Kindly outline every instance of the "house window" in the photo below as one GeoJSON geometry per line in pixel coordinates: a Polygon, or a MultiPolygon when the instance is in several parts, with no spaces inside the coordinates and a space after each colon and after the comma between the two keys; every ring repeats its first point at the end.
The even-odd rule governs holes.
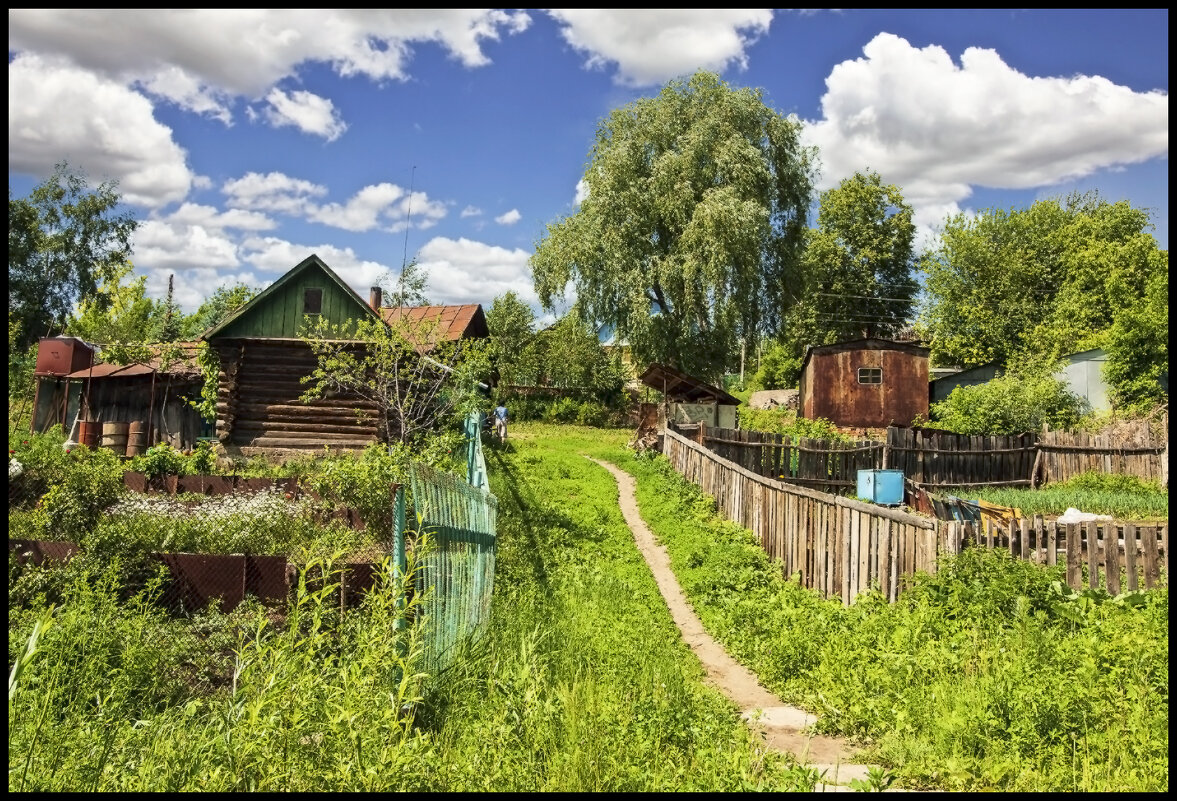
{"type": "Polygon", "coordinates": [[[304,290],[304,314],[311,315],[317,315],[321,313],[322,297],[322,288],[309,288],[304,290]]]}
{"type": "Polygon", "coordinates": [[[858,368],[858,383],[863,384],[881,384],[881,368],[858,368]]]}

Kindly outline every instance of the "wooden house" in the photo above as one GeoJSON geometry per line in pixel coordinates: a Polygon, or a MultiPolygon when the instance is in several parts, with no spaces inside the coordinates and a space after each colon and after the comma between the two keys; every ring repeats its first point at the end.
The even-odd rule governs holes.
{"type": "MultiPolygon", "coordinates": [[[[309,256],[249,302],[201,335],[217,353],[221,366],[218,389],[216,435],[227,449],[246,454],[293,450],[349,450],[361,448],[380,438],[379,407],[361,398],[342,395],[306,402],[299,399],[308,386],[301,381],[314,370],[318,362],[310,346],[299,337],[306,316],[337,325],[361,320],[435,322],[431,330],[448,340],[487,336],[485,317],[480,305],[382,308],[380,288],[372,288],[368,304],[316,255],[309,256]]],[[[427,351],[432,343],[422,342],[420,350],[427,351]]]]}
{"type": "Polygon", "coordinates": [[[909,425],[917,415],[927,416],[929,411],[928,349],[913,343],[870,338],[808,348],[803,358],[799,390],[799,416],[810,419],[824,418],[839,426],[877,428],[892,425],[909,425]]]}

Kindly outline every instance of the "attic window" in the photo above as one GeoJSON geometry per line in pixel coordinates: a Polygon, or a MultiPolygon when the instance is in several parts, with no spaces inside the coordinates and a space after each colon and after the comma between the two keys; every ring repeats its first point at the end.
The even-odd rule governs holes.
{"type": "Polygon", "coordinates": [[[317,315],[321,313],[322,299],[322,288],[308,288],[304,290],[304,306],[303,313],[309,315],[317,315]]]}
{"type": "Polygon", "coordinates": [[[858,384],[881,384],[881,368],[858,368],[858,384]]]}

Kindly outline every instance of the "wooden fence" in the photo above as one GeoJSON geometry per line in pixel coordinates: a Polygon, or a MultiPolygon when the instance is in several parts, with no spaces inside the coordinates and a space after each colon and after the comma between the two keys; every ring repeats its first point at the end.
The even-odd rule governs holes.
{"type": "Polygon", "coordinates": [[[862,441],[850,444],[836,443],[818,439],[790,437],[773,433],[702,426],[696,432],[703,445],[718,455],[760,476],[802,485],[824,492],[836,493],[857,488],[857,470],[877,468],[880,464],[884,443],[862,441]]]}
{"type": "Polygon", "coordinates": [[[939,555],[957,553],[968,544],[1008,549],[1012,556],[1046,565],[1066,564],[1066,583],[1074,589],[1102,586],[1114,595],[1125,589],[1151,588],[1167,581],[1167,525],[1143,526],[1126,522],[1065,524],[1023,519],[1010,528],[987,525],[985,532],[968,522],[939,521],[767,478],[669,429],[663,433],[663,451],[676,471],[714,498],[721,514],[753,532],[766,554],[781,562],[785,576],[797,575],[801,585],[828,597],[839,596],[847,605],[859,594],[876,587],[892,602],[916,572],[935,573],[939,555]]]}
{"type": "Polygon", "coordinates": [[[891,602],[896,599],[901,588],[917,571],[935,572],[939,530],[934,520],[766,478],[712,452],[670,429],[663,436],[663,451],[677,471],[714,498],[722,514],[753,532],[769,556],[782,562],[786,576],[798,574],[801,585],[827,597],[838,596],[846,603],[876,585],[891,602]]]}
{"type": "Polygon", "coordinates": [[[1108,434],[1087,434],[1044,430],[1037,446],[1041,452],[1041,483],[1065,481],[1092,469],[1103,473],[1132,475],[1167,486],[1167,423],[1163,437],[1155,436],[1148,425],[1141,426],[1134,436],[1115,436],[1108,434]]]}
{"type": "Polygon", "coordinates": [[[846,444],[817,439],[789,437],[768,432],[720,428],[697,424],[676,429],[721,456],[760,476],[791,482],[826,492],[842,493],[855,490],[858,469],[899,469],[917,487],[951,489],[980,486],[1030,487],[1070,479],[1088,470],[1133,475],[1167,485],[1167,434],[1161,442],[1146,430],[1144,444],[1135,444],[1141,436],[1127,441],[1116,436],[1046,431],[1042,434],[966,436],[932,429],[888,427],[885,442],[864,440],[846,444]]]}
{"type": "Polygon", "coordinates": [[[983,532],[970,523],[946,522],[946,544],[950,552],[958,552],[965,543],[972,542],[984,547],[1008,549],[1013,557],[1049,566],[1066,564],[1066,584],[1074,590],[1101,587],[1114,596],[1126,590],[1150,589],[1167,582],[1168,525],[1143,525],[1113,521],[1066,524],[1044,521],[1040,515],[1032,520],[1022,518],[1009,528],[987,524],[983,532]]]}

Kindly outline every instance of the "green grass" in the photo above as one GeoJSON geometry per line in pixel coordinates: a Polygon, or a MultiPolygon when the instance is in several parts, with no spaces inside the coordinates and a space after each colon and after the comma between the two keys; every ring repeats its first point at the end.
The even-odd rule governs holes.
{"type": "Polygon", "coordinates": [[[746,530],[714,516],[712,502],[674,473],[665,461],[622,456],[617,463],[637,477],[641,514],[670,553],[673,570],[707,629],[773,691],[819,715],[821,730],[857,738],[868,746],[865,757],[891,768],[904,785],[959,790],[1166,790],[1168,771],[1168,631],[1167,588],[1110,599],[1098,592],[1070,593],[1058,581],[1061,571],[1014,560],[1002,552],[970,549],[888,606],[876,592],[848,608],[787,582],[746,530]]]}
{"type": "Polygon", "coordinates": [[[1058,516],[1070,507],[1096,514],[1110,515],[1119,520],[1140,521],[1168,521],[1168,493],[1154,482],[1146,482],[1131,476],[1105,474],[1090,472],[1063,483],[1047,485],[1038,489],[963,488],[955,493],[959,498],[980,499],[1003,506],[1020,508],[1025,515],[1058,516]]]}

